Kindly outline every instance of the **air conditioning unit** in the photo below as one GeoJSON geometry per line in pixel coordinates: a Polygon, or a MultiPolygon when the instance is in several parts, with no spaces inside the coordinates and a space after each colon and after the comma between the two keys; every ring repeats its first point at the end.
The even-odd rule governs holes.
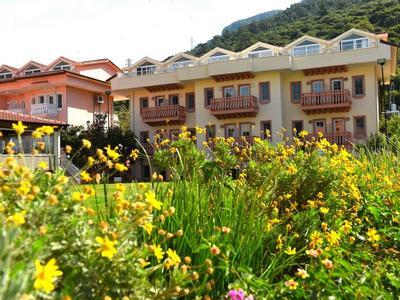
{"type": "Polygon", "coordinates": [[[104,99],[103,96],[98,95],[97,98],[97,103],[102,104],[104,103],[104,99]]]}

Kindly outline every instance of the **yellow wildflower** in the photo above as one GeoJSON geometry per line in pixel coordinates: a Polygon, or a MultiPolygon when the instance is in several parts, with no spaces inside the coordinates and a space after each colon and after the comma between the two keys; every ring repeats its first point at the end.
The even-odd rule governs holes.
{"type": "Polygon", "coordinates": [[[148,222],[144,224],[144,228],[146,232],[150,235],[152,232],[154,228],[154,225],[152,223],[148,222]]]}
{"type": "Polygon", "coordinates": [[[81,202],[87,199],[88,195],[80,192],[78,192],[77,191],[72,193],[72,200],[79,202],[81,202]]]}
{"type": "Polygon", "coordinates": [[[292,175],[296,174],[298,170],[297,170],[296,166],[292,165],[289,165],[288,169],[287,170],[288,174],[292,175]]]}
{"type": "Polygon", "coordinates": [[[122,164],[118,163],[114,163],[116,164],[114,166],[117,171],[122,172],[127,171],[128,169],[127,167],[122,164]]]}
{"type": "Polygon", "coordinates": [[[12,127],[17,134],[18,136],[22,135],[27,127],[28,126],[24,126],[21,121],[17,121],[19,122],[17,124],[13,123],[12,126],[12,127]]]}
{"type": "Polygon", "coordinates": [[[8,217],[7,220],[8,222],[12,222],[15,226],[19,226],[25,223],[25,217],[24,217],[26,213],[27,212],[23,211],[20,213],[18,212],[14,214],[13,215],[8,217]]]}
{"type": "Polygon", "coordinates": [[[320,211],[322,214],[327,214],[329,212],[329,208],[323,207],[322,208],[321,206],[320,211]]]}
{"type": "Polygon", "coordinates": [[[323,241],[323,240],[320,233],[316,231],[314,231],[311,235],[310,237],[311,241],[310,240],[309,247],[312,249],[314,249],[322,245],[323,241]]]}
{"type": "Polygon", "coordinates": [[[373,242],[378,242],[380,239],[380,237],[375,228],[369,228],[367,233],[368,237],[368,241],[373,242]]]}
{"type": "Polygon", "coordinates": [[[332,230],[332,231],[326,233],[326,238],[327,240],[330,244],[332,247],[333,245],[337,246],[339,245],[340,235],[336,232],[332,230]]]}
{"type": "Polygon", "coordinates": [[[134,160],[136,160],[139,156],[139,150],[137,149],[133,149],[135,150],[132,150],[129,156],[131,158],[134,160]]]}
{"type": "Polygon", "coordinates": [[[88,182],[92,181],[92,179],[89,174],[90,173],[85,172],[87,171],[83,171],[80,173],[81,179],[84,182],[88,182]]]}
{"type": "Polygon", "coordinates": [[[298,283],[292,279],[289,280],[285,282],[285,286],[288,287],[289,290],[296,290],[298,285],[298,283]]]}
{"type": "Polygon", "coordinates": [[[284,252],[289,255],[295,255],[296,253],[296,248],[294,248],[292,249],[290,245],[284,252]]]}
{"type": "Polygon", "coordinates": [[[70,145],[66,145],[65,148],[65,152],[68,154],[70,154],[72,150],[72,147],[70,145]]]}
{"type": "Polygon", "coordinates": [[[54,128],[51,126],[45,126],[47,125],[37,128],[37,131],[47,135],[50,135],[54,133],[54,128]]]}
{"type": "Polygon", "coordinates": [[[309,275],[307,271],[303,269],[299,268],[298,267],[296,274],[299,277],[303,279],[305,279],[309,277],[309,275]]]}
{"type": "Polygon", "coordinates": [[[112,150],[109,144],[108,146],[103,149],[105,149],[108,156],[112,161],[118,160],[121,155],[117,151],[118,147],[116,147],[113,149],[112,150]]]}
{"type": "Polygon", "coordinates": [[[90,149],[91,147],[91,143],[90,141],[86,139],[82,139],[82,144],[83,148],[90,149]]]}
{"type": "Polygon", "coordinates": [[[157,200],[156,201],[155,193],[152,191],[150,191],[145,193],[145,198],[147,202],[148,203],[154,208],[157,210],[160,210],[163,203],[157,200]]]}
{"type": "Polygon", "coordinates": [[[96,242],[100,244],[100,248],[97,249],[96,252],[101,252],[102,257],[106,257],[110,259],[112,259],[112,258],[117,252],[116,248],[114,247],[118,242],[114,240],[114,241],[109,240],[108,237],[103,238],[98,236],[97,238],[96,236],[96,242]]]}
{"type": "Polygon", "coordinates": [[[33,138],[38,139],[42,138],[43,137],[43,133],[40,132],[36,130],[34,131],[33,131],[31,135],[32,135],[33,138]]]}
{"type": "Polygon", "coordinates": [[[170,267],[179,265],[179,264],[181,261],[180,257],[176,254],[176,251],[169,248],[167,251],[168,258],[166,259],[165,264],[167,269],[171,268],[170,267]]]}
{"type": "Polygon", "coordinates": [[[161,245],[153,245],[153,251],[156,258],[159,263],[161,259],[163,259],[165,253],[161,247],[159,246],[161,245]]]}
{"type": "Polygon", "coordinates": [[[36,271],[35,275],[34,288],[38,290],[42,290],[47,293],[48,293],[54,290],[54,281],[63,274],[59,269],[59,268],[56,264],[56,260],[53,258],[46,263],[46,265],[41,265],[40,261],[37,259],[35,262],[36,271]]]}
{"type": "Polygon", "coordinates": [[[87,160],[87,163],[89,167],[93,166],[93,165],[95,161],[95,159],[91,156],[89,156],[87,160]]]}

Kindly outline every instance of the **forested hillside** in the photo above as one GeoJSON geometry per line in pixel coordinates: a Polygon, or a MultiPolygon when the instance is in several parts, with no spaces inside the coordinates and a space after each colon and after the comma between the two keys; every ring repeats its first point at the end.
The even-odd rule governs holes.
{"type": "Polygon", "coordinates": [[[392,42],[400,43],[400,0],[395,0],[303,0],[302,2],[291,5],[288,9],[284,10],[269,18],[242,26],[237,31],[226,31],[220,36],[216,36],[207,42],[198,45],[190,52],[195,55],[199,56],[218,46],[224,48],[234,51],[239,51],[259,41],[265,42],[282,47],[305,34],[307,34],[325,39],[330,39],[344,32],[352,27],[372,32],[388,32],[392,42]]]}
{"type": "Polygon", "coordinates": [[[227,32],[228,31],[235,31],[239,29],[241,27],[257,21],[265,20],[275,15],[280,12],[282,11],[280,10],[272,10],[270,11],[264,12],[251,17],[236,21],[229,25],[224,28],[222,32],[223,34],[227,32]]]}

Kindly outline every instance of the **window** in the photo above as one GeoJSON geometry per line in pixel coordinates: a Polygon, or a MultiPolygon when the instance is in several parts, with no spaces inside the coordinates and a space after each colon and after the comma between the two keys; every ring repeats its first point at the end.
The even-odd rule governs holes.
{"type": "Polygon", "coordinates": [[[204,94],[205,100],[205,107],[209,107],[211,105],[211,101],[214,97],[214,89],[212,88],[205,88],[204,92],[205,96],[204,94]]]}
{"type": "Polygon", "coordinates": [[[5,79],[13,78],[12,77],[12,73],[6,70],[2,70],[0,73],[0,80],[5,79]]]}
{"type": "Polygon", "coordinates": [[[291,101],[294,103],[299,103],[301,100],[302,88],[301,84],[303,84],[299,81],[297,82],[291,82],[290,85],[290,89],[291,101]]]}
{"type": "Polygon", "coordinates": [[[364,75],[359,75],[361,76],[354,76],[352,77],[353,85],[353,97],[358,98],[364,97],[365,95],[365,82],[364,84],[365,79],[364,75]]]}
{"type": "Polygon", "coordinates": [[[249,137],[251,136],[251,124],[249,123],[241,123],[239,127],[240,127],[240,136],[249,137]]]}
{"type": "Polygon", "coordinates": [[[30,67],[25,70],[24,74],[27,75],[31,75],[36,73],[40,73],[41,71],[38,67],[31,65],[30,67]]]}
{"type": "Polygon", "coordinates": [[[191,60],[186,60],[184,61],[178,61],[171,64],[170,69],[171,71],[175,71],[179,68],[187,67],[192,65],[195,63],[191,60]]]}
{"type": "Polygon", "coordinates": [[[147,97],[142,97],[144,98],[140,98],[140,111],[141,113],[143,109],[149,107],[149,102],[147,97]]]}
{"type": "Polygon", "coordinates": [[[21,101],[21,108],[24,109],[25,109],[26,105],[25,106],[25,101],[21,101]]]}
{"type": "Polygon", "coordinates": [[[234,137],[238,136],[236,134],[236,125],[234,124],[229,124],[225,125],[225,137],[234,137]]]}
{"type": "Polygon", "coordinates": [[[296,121],[292,121],[293,136],[299,137],[298,136],[301,131],[303,131],[303,121],[301,120],[294,120],[296,121]]]}
{"type": "Polygon", "coordinates": [[[273,51],[269,49],[265,49],[263,50],[254,50],[249,53],[249,58],[253,59],[267,57],[273,56],[273,51]]]}
{"type": "Polygon", "coordinates": [[[214,125],[207,125],[206,128],[206,138],[207,142],[208,140],[216,137],[216,126],[214,125]]]}
{"type": "Polygon", "coordinates": [[[45,102],[45,96],[39,96],[38,99],[40,104],[44,104],[45,102]]]}
{"type": "Polygon", "coordinates": [[[148,141],[149,137],[149,132],[147,131],[141,131],[140,134],[139,139],[140,137],[140,143],[143,144],[150,142],[148,141]]]}
{"type": "Polygon", "coordinates": [[[263,139],[265,139],[272,140],[271,135],[272,137],[272,128],[271,121],[261,121],[260,125],[261,131],[261,135],[259,136],[263,139]]]}
{"type": "Polygon", "coordinates": [[[195,110],[195,94],[193,93],[187,93],[186,96],[186,108],[187,112],[194,112],[195,110]]]}
{"type": "Polygon", "coordinates": [[[355,116],[354,119],[354,137],[358,139],[362,139],[367,137],[366,121],[366,117],[364,116],[355,116]]]}
{"type": "Polygon", "coordinates": [[[239,96],[250,96],[250,85],[248,84],[244,84],[246,85],[240,85],[239,88],[239,96]]]}
{"type": "Polygon", "coordinates": [[[369,41],[367,37],[360,37],[358,38],[346,39],[341,41],[340,46],[341,51],[346,51],[355,49],[368,48],[369,46],[369,41]]]}
{"type": "Polygon", "coordinates": [[[294,47],[293,52],[293,56],[302,56],[318,54],[320,53],[320,45],[318,44],[310,44],[306,45],[301,45],[294,47]]]}
{"type": "Polygon", "coordinates": [[[179,96],[177,95],[170,95],[169,98],[169,105],[179,105],[179,96]]]}
{"type": "Polygon", "coordinates": [[[155,102],[155,106],[162,106],[167,105],[167,102],[164,96],[158,96],[154,99],[156,100],[155,102]]]}
{"type": "Polygon", "coordinates": [[[156,66],[154,65],[144,65],[146,66],[141,66],[136,69],[136,74],[139,76],[143,75],[154,74],[156,71],[156,66]]]}
{"type": "Polygon", "coordinates": [[[314,123],[314,133],[325,133],[326,131],[326,129],[325,124],[326,124],[325,120],[315,120],[314,123]]]}
{"type": "Polygon", "coordinates": [[[36,104],[36,100],[35,97],[32,97],[31,100],[31,104],[34,105],[36,104]]]}
{"type": "Polygon", "coordinates": [[[227,98],[234,97],[235,95],[235,91],[233,86],[228,86],[230,87],[224,87],[223,90],[223,97],[227,98]]]}
{"type": "Polygon", "coordinates": [[[312,92],[317,93],[322,93],[324,90],[324,81],[322,80],[314,80],[316,81],[312,81],[312,92]]]}
{"type": "Polygon", "coordinates": [[[268,82],[263,82],[259,83],[259,92],[260,102],[269,102],[270,100],[270,83],[268,82]]]}
{"type": "Polygon", "coordinates": [[[47,99],[48,97],[48,104],[54,104],[54,96],[52,95],[48,95],[47,99]]]}
{"type": "Polygon", "coordinates": [[[59,109],[63,107],[63,95],[61,94],[57,94],[57,108],[59,108],[59,109]]]}
{"type": "Polygon", "coordinates": [[[213,63],[217,62],[228,61],[230,59],[228,55],[224,54],[222,55],[218,55],[212,56],[208,58],[208,63],[213,63]]]}
{"type": "Polygon", "coordinates": [[[66,70],[70,71],[71,70],[71,66],[67,63],[62,61],[62,62],[59,63],[53,67],[53,70],[66,70]]]}

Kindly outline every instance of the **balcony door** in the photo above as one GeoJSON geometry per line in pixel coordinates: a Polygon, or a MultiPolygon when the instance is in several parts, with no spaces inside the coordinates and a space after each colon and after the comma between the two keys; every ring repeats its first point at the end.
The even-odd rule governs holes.
{"type": "Polygon", "coordinates": [[[223,90],[223,97],[226,98],[230,98],[235,96],[235,90],[233,86],[227,86],[229,87],[224,87],[223,90]]]}
{"type": "Polygon", "coordinates": [[[331,90],[335,91],[342,90],[343,90],[343,80],[341,79],[332,79],[331,82],[331,90]]]}
{"type": "Polygon", "coordinates": [[[315,120],[314,123],[314,133],[316,134],[320,133],[320,132],[325,134],[326,132],[326,121],[324,120],[315,120]]]}
{"type": "Polygon", "coordinates": [[[312,81],[312,92],[315,93],[322,93],[324,90],[324,81],[322,80],[315,80],[317,81],[312,81]]]}
{"type": "Polygon", "coordinates": [[[338,118],[340,119],[334,119],[332,120],[333,128],[333,133],[341,133],[345,132],[345,120],[342,118],[338,118]]]}
{"type": "Polygon", "coordinates": [[[239,96],[250,96],[250,85],[240,85],[239,88],[239,96]]]}
{"type": "Polygon", "coordinates": [[[167,99],[166,101],[165,97],[156,97],[155,106],[163,106],[167,105],[167,99]]]}

